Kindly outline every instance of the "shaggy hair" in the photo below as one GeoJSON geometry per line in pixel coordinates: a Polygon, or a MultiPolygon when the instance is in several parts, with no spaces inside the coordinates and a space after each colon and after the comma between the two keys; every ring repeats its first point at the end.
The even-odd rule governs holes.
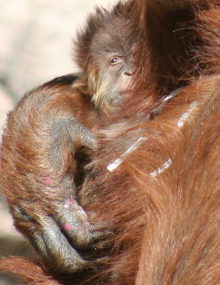
{"type": "Polygon", "coordinates": [[[105,224],[103,230],[112,232],[102,240],[93,244],[92,256],[96,256],[96,251],[103,250],[104,263],[90,271],[80,272],[73,276],[51,276],[36,265],[27,263],[26,270],[24,265],[21,270],[16,269],[17,259],[4,259],[0,264],[0,269],[20,274],[31,284],[86,284],[125,285],[192,284],[207,285],[220,283],[220,224],[219,220],[220,204],[220,178],[218,171],[220,164],[219,153],[220,135],[219,89],[220,83],[220,0],[136,0],[131,15],[131,21],[139,34],[139,39],[136,56],[139,63],[139,69],[136,76],[136,90],[131,98],[122,107],[122,111],[114,117],[112,125],[99,133],[98,147],[88,167],[90,171],[79,193],[80,204],[88,214],[91,222],[105,224]]]}

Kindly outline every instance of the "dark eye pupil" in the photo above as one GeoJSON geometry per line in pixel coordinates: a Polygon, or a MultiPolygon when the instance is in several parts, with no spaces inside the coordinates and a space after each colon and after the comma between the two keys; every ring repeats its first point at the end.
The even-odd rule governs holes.
{"type": "Polygon", "coordinates": [[[112,59],[111,62],[112,63],[117,63],[119,60],[120,59],[116,57],[112,59]]]}
{"type": "Polygon", "coordinates": [[[114,57],[110,58],[110,62],[109,60],[110,65],[117,65],[123,62],[122,58],[119,56],[112,56],[114,57]]]}
{"type": "Polygon", "coordinates": [[[124,61],[120,58],[122,57],[115,56],[116,57],[112,57],[110,60],[110,65],[116,65],[121,63],[124,61]]]}

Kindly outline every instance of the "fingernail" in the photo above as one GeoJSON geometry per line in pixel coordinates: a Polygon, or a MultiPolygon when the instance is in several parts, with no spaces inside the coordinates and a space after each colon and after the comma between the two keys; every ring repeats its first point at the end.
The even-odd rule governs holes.
{"type": "Polygon", "coordinates": [[[71,224],[67,224],[64,226],[65,230],[70,231],[71,230],[75,230],[75,227],[70,225],[71,224]]]}
{"type": "Polygon", "coordinates": [[[73,200],[72,199],[68,199],[66,203],[64,204],[64,208],[68,208],[69,207],[73,204],[73,200]]]}
{"type": "Polygon", "coordinates": [[[51,175],[50,177],[49,175],[45,177],[44,180],[45,186],[48,186],[46,187],[51,186],[52,182],[51,175]]]}

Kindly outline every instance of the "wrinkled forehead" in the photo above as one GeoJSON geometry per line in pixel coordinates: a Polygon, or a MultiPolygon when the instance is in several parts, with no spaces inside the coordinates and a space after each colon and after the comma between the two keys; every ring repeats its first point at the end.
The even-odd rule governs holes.
{"type": "Polygon", "coordinates": [[[114,17],[116,18],[107,19],[105,24],[99,30],[94,37],[91,46],[92,50],[99,50],[103,52],[115,52],[120,51],[124,53],[125,52],[129,51],[129,50],[136,41],[137,36],[134,32],[130,23],[127,19],[121,19],[118,17],[114,17]]]}

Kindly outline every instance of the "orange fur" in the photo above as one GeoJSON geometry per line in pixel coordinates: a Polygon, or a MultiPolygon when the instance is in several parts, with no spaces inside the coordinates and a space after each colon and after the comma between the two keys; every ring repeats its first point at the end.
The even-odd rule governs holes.
{"type": "Polygon", "coordinates": [[[220,247],[219,213],[220,209],[219,146],[220,114],[219,110],[220,102],[219,90],[220,82],[219,68],[220,64],[220,43],[219,39],[220,23],[220,2],[209,0],[136,0],[131,18],[139,34],[137,59],[140,67],[137,73],[137,90],[124,106],[111,125],[98,132],[98,147],[93,155],[91,163],[87,166],[88,174],[79,193],[79,203],[87,211],[91,224],[101,224],[103,232],[110,231],[111,234],[93,243],[90,253],[94,259],[99,251],[107,259],[101,265],[97,264],[92,271],[85,271],[71,277],[68,284],[103,284],[107,285],[146,284],[152,285],[163,284],[196,284],[203,285],[220,283],[219,257],[220,247]],[[179,92],[164,104],[164,95],[180,87],[179,92]]]}

